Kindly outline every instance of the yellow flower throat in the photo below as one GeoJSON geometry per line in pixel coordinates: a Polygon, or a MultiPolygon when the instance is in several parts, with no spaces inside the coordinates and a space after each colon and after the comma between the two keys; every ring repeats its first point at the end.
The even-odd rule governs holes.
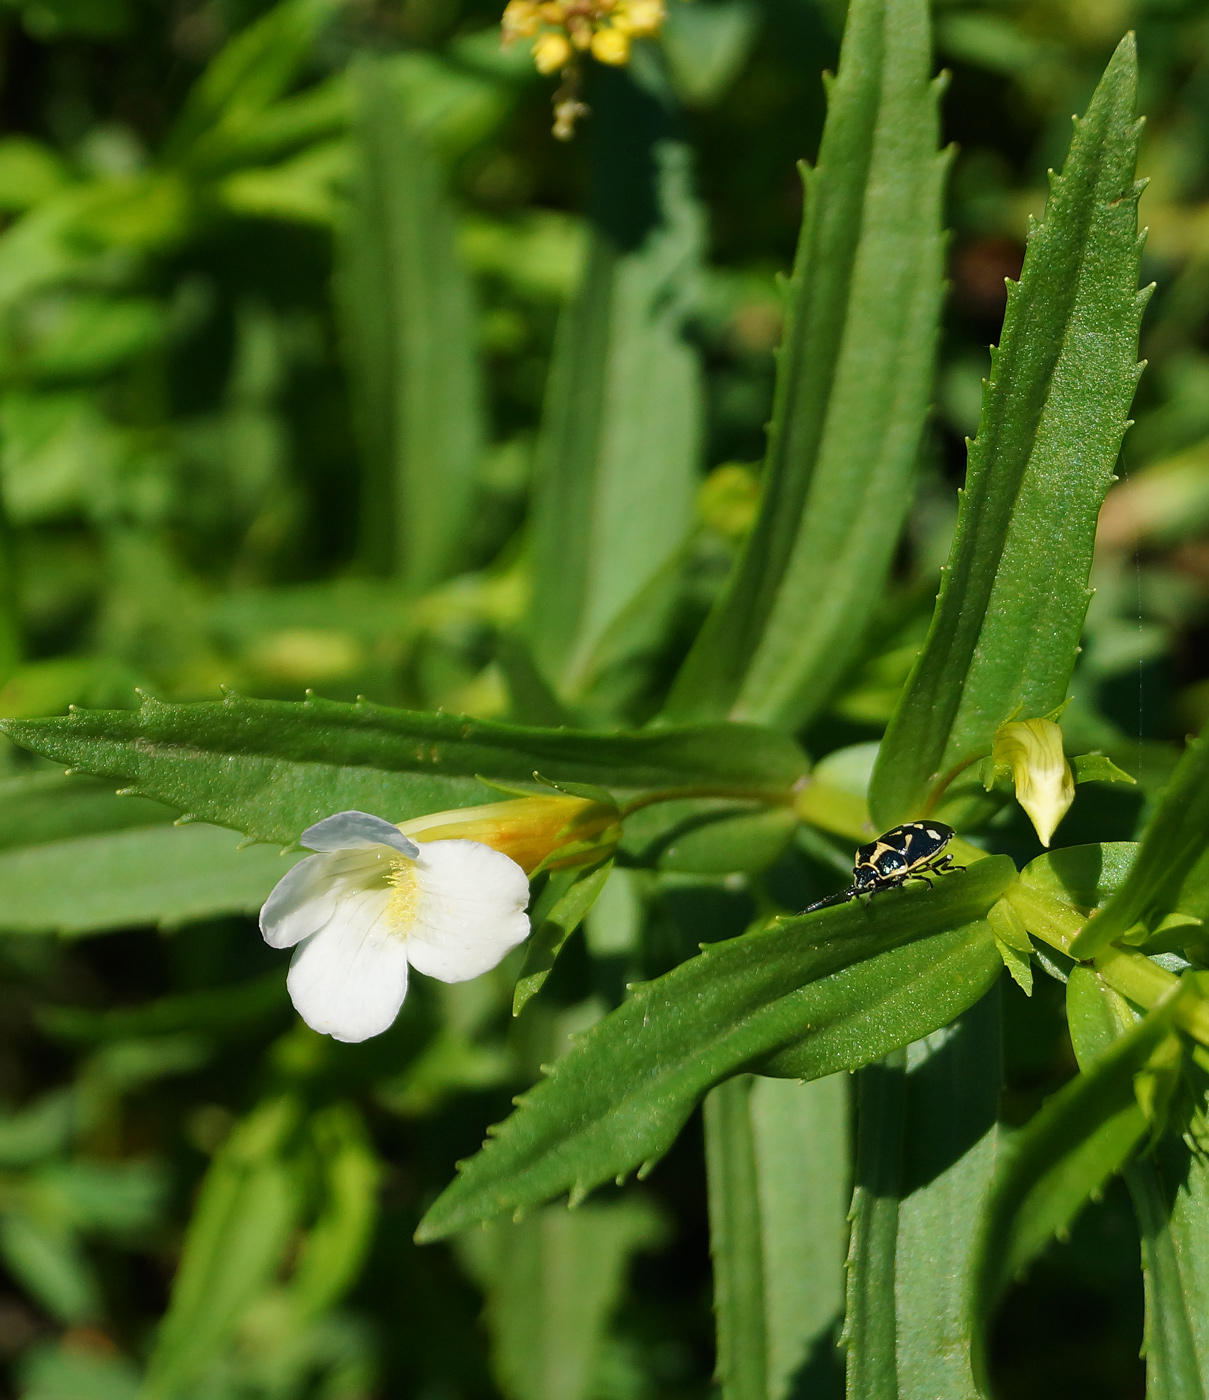
{"type": "Polygon", "coordinates": [[[386,910],[386,918],[393,932],[405,937],[410,931],[417,919],[421,894],[413,860],[404,857],[391,860],[391,869],[386,878],[391,891],[386,910]]]}

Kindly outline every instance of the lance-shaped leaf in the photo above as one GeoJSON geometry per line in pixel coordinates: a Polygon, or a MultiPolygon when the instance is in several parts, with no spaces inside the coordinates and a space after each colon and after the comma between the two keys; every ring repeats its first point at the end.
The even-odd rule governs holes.
{"type": "MultiPolygon", "coordinates": [[[[977,958],[998,960],[983,916],[1015,874],[1010,859],[993,856],[929,889],[891,891],[869,904],[840,906],[780,922],[765,930],[712,946],[663,977],[637,987],[628,1001],[586,1033],[537,1086],[519,1100],[517,1110],[439,1198],[421,1224],[418,1238],[434,1239],[496,1214],[521,1209],[570,1191],[573,1201],[606,1180],[652,1164],[664,1154],[705,1090],[732,1074],[770,1060],[776,1067],[776,1052],[793,1049],[791,1074],[805,1079],[860,1065],[894,1047],[877,1015],[879,998],[910,989],[913,1023],[905,1039],[925,1034],[964,1009],[961,992],[980,994],[986,985],[975,966],[952,970],[931,999],[913,981],[920,968],[906,955],[887,970],[879,959],[918,951],[978,948],[977,958]]],[[[890,1033],[902,1032],[902,1021],[890,1016],[890,1033]]]]}
{"type": "Polygon", "coordinates": [[[698,355],[684,334],[700,266],[703,214],[692,196],[688,148],[673,137],[673,124],[665,106],[623,73],[606,71],[594,75],[597,122],[591,238],[583,282],[559,323],[544,409],[529,546],[534,582],[528,629],[535,659],[558,694],[575,699],[588,688],[628,613],[639,601],[648,616],[674,597],[668,569],[680,551],[691,523],[702,436],[702,389],[698,355]]]}
{"type": "Polygon", "coordinates": [[[1076,130],[1063,174],[1054,180],[1044,223],[1031,229],[1020,283],[1010,287],[1001,343],[994,353],[959,510],[957,531],[927,641],[889,726],[869,794],[874,817],[884,828],[920,809],[936,777],[989,749],[995,728],[1018,711],[1029,717],[1048,714],[1064,701],[1090,594],[1087,587],[1098,510],[1110,483],[1139,371],[1136,359],[1138,328],[1147,295],[1136,290],[1141,245],[1136,228],[1137,185],[1133,175],[1139,128],[1133,117],[1137,58],[1131,36],[1121,42],[1076,130]]]}
{"type": "Polygon", "coordinates": [[[1112,898],[1087,923],[1072,945],[1072,956],[1091,958],[1140,921],[1152,926],[1177,905],[1185,879],[1209,846],[1209,744],[1204,733],[1190,742],[1162,796],[1129,871],[1112,898]]]}
{"type": "Polygon", "coordinates": [[[759,516],[734,572],[679,676],[666,714],[675,720],[715,718],[728,713],[794,728],[819,711],[854,655],[877,602],[910,496],[918,443],[929,399],[942,274],[941,197],[946,159],[938,153],[937,85],[929,81],[929,26],[926,0],[856,0],[850,5],[837,77],[829,87],[829,109],[816,168],[804,169],[805,205],[799,248],[786,298],[786,316],[759,516]]]}
{"type": "Polygon", "coordinates": [[[398,822],[435,811],[497,800],[500,795],[477,778],[531,784],[535,771],[551,780],[602,785],[616,791],[656,788],[733,789],[736,794],[782,800],[807,765],[800,749],[787,737],[755,726],[711,725],[629,735],[602,735],[510,725],[446,715],[324,701],[272,702],[229,697],[226,701],[174,706],[146,699],[139,711],[77,711],[65,718],[6,722],[3,730],[18,743],[75,769],[123,781],[128,791],[164,802],[193,818],[233,827],[258,840],[292,843],[309,824],[339,810],[360,809],[398,822]]]}
{"type": "Polygon", "coordinates": [[[951,1025],[907,1048],[903,1196],[899,1205],[896,1250],[896,1318],[899,1400],[933,1400],[937,1396],[956,1397],[972,1394],[970,1288],[972,1259],[978,1222],[995,1173],[1000,1131],[997,1122],[1002,1080],[1001,1013],[997,987],[951,1025]]]}
{"type": "Polygon", "coordinates": [[[474,477],[483,448],[482,406],[469,275],[458,261],[453,213],[446,194],[444,170],[406,100],[405,72],[384,59],[363,59],[352,68],[357,162],[351,202],[340,238],[341,259],[337,278],[355,413],[365,467],[361,519],[361,555],[366,566],[420,589],[450,572],[466,526],[474,477]]]}
{"type": "Polygon", "coordinates": [[[993,991],[949,1026],[907,1048],[906,1053],[861,1071],[858,1094],[857,1173],[853,1202],[845,1334],[850,1393],[893,1400],[930,1400],[971,1395],[969,1277],[976,1225],[995,1167],[1001,1070],[999,1000],[993,991]]]}
{"type": "Polygon", "coordinates": [[[985,1371],[981,1339],[999,1295],[1057,1233],[1066,1230],[1083,1205],[1125,1163],[1147,1130],[1148,1121],[1135,1093],[1134,1080],[1158,1045],[1171,1033],[1171,1003],[1153,1011],[1043,1106],[1039,1113],[1007,1143],[991,1193],[975,1260],[973,1293],[976,1371],[985,1371]]]}

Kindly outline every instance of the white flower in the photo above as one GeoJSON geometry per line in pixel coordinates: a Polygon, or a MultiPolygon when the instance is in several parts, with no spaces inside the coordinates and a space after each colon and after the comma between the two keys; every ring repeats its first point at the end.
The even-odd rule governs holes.
{"type": "Polygon", "coordinates": [[[261,910],[260,927],[266,942],[276,948],[296,947],[286,983],[293,1003],[307,1025],[340,1041],[358,1042],[385,1031],[396,1018],[407,992],[408,967],[447,982],[465,981],[491,969],[529,934],[526,872],[508,856],[480,842],[464,839],[413,841],[388,820],[352,810],[325,818],[302,833],[301,845],[318,852],[295,865],[276,886],[261,910]]]}

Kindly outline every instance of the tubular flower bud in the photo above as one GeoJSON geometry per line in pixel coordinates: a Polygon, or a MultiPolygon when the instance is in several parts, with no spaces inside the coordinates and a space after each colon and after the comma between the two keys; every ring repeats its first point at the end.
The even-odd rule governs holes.
{"type": "Polygon", "coordinates": [[[530,875],[540,868],[563,869],[597,860],[614,849],[621,831],[616,807],[609,803],[554,793],[432,814],[399,825],[399,831],[417,843],[462,839],[479,842],[508,856],[530,875]]]}
{"type": "Polygon", "coordinates": [[[448,983],[467,980],[491,969],[528,935],[528,874],[542,865],[559,868],[598,859],[613,849],[620,833],[617,810],[609,803],[564,796],[542,796],[435,814],[398,826],[368,813],[348,810],[323,819],[303,833],[300,844],[316,852],[293,867],[275,887],[261,910],[260,925],[265,942],[276,948],[295,948],[286,984],[293,1003],[307,1025],[338,1040],[356,1042],[381,1033],[391,1025],[405,1000],[410,967],[448,983]]]}
{"type": "Polygon", "coordinates": [[[1048,718],[1004,723],[999,728],[994,739],[991,758],[996,771],[1010,770],[1017,799],[1031,820],[1042,844],[1048,847],[1055,830],[1074,800],[1074,777],[1064,752],[1062,731],[1058,724],[1048,718]]]}

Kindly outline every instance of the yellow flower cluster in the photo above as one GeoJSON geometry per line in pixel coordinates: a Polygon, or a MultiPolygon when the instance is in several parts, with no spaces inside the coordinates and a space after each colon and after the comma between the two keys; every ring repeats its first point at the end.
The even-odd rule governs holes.
{"type": "Polygon", "coordinates": [[[663,0],[509,0],[502,19],[503,40],[507,45],[519,39],[533,39],[532,52],[537,71],[547,75],[569,69],[578,53],[589,52],[600,62],[619,67],[629,62],[632,39],[657,36],[667,16],[663,0]]]}

